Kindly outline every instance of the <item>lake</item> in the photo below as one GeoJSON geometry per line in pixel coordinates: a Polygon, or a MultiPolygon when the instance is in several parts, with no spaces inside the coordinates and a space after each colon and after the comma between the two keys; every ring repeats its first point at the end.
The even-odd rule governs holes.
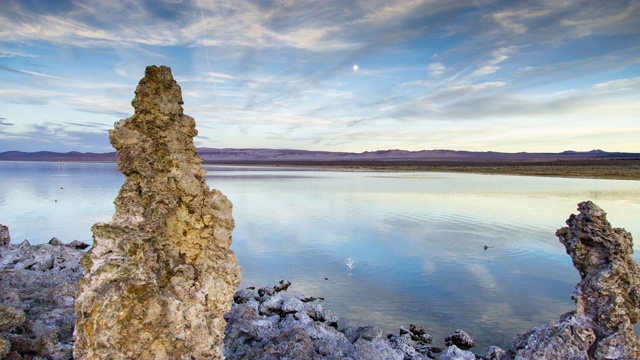
{"type": "MultiPolygon", "coordinates": [[[[291,293],[325,297],[324,306],[338,316],[340,327],[376,324],[386,332],[397,333],[399,327],[415,323],[425,326],[439,343],[457,327],[466,330],[479,344],[473,351],[480,353],[490,344],[510,347],[513,336],[555,319],[576,307],[569,297],[580,277],[554,234],[582,200],[592,200],[606,211],[613,226],[625,228],[633,234],[640,234],[640,181],[603,180],[415,172],[354,172],[278,167],[207,166],[207,182],[211,187],[220,189],[234,204],[233,216],[236,222],[232,246],[242,268],[243,286],[272,286],[282,279],[292,280],[291,293]]],[[[9,226],[13,244],[28,238],[32,244],[47,242],[54,235],[66,243],[74,239],[91,242],[91,226],[96,222],[109,222],[114,211],[113,200],[124,180],[114,163],[75,163],[0,162],[0,223],[9,226]]]]}

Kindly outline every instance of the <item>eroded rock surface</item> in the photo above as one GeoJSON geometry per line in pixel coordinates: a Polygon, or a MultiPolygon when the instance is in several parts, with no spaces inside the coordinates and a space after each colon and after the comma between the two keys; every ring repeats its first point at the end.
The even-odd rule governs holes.
{"type": "Polygon", "coordinates": [[[448,346],[456,345],[455,346],[463,350],[469,349],[475,346],[475,342],[471,336],[463,330],[458,329],[444,340],[448,346]]]}
{"type": "Polygon", "coordinates": [[[0,224],[0,246],[5,246],[9,244],[11,239],[8,227],[5,225],[0,224]]]}
{"type": "Polygon", "coordinates": [[[559,322],[535,328],[527,333],[518,336],[514,342],[514,346],[518,351],[515,359],[640,359],[640,339],[634,335],[633,326],[640,318],[640,266],[632,259],[633,245],[631,234],[620,228],[612,228],[606,217],[606,213],[591,201],[578,204],[579,215],[572,215],[566,222],[568,226],[558,230],[556,234],[565,247],[581,277],[581,281],[576,286],[576,291],[572,296],[577,306],[576,310],[562,316],[559,322]]]}
{"type": "MultiPolygon", "coordinates": [[[[243,360],[292,359],[411,359],[415,360],[436,358],[436,354],[444,351],[442,347],[428,345],[433,341],[424,327],[412,324],[409,330],[402,328],[399,335],[391,335],[384,337],[381,329],[376,326],[368,326],[338,330],[338,318],[328,310],[323,309],[317,298],[302,296],[287,297],[281,292],[292,284],[287,281],[283,281],[272,288],[248,288],[239,290],[234,297],[235,303],[226,317],[228,321],[225,340],[227,359],[243,360]]],[[[472,352],[458,351],[468,357],[476,359],[472,352]]]]}
{"type": "MultiPolygon", "coordinates": [[[[60,241],[49,244],[30,245],[26,240],[19,244],[10,244],[8,240],[0,246],[0,359],[39,358],[43,359],[64,360],[72,358],[75,312],[73,306],[77,283],[82,274],[80,259],[84,253],[74,246],[65,245],[60,241]]],[[[11,239],[7,227],[0,226],[4,230],[7,239],[11,239]]]]}
{"type": "Polygon", "coordinates": [[[183,114],[181,89],[172,76],[169,67],[149,66],[135,91],[136,95],[132,103],[136,111],[132,117],[118,122],[110,133],[110,140],[117,152],[119,169],[125,176],[125,181],[115,202],[116,210],[111,223],[99,223],[93,226],[94,244],[82,262],[85,271],[76,302],[76,325],[74,359],[214,359],[223,357],[224,315],[231,306],[236,286],[240,284],[240,269],[230,246],[233,227],[232,204],[219,190],[210,190],[204,180],[205,170],[201,168],[201,159],[197,156],[193,138],[197,133],[193,118],[183,114]]]}

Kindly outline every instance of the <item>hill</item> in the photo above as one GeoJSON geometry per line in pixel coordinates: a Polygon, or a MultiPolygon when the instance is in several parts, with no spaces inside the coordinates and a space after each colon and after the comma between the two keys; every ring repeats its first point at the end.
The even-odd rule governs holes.
{"type": "MultiPolygon", "coordinates": [[[[475,164],[522,163],[545,163],[562,161],[613,160],[640,160],[640,153],[607,152],[600,150],[594,150],[586,152],[568,151],[557,153],[529,153],[525,152],[511,153],[487,151],[483,152],[444,150],[424,150],[418,151],[396,150],[388,150],[368,151],[360,153],[298,150],[287,149],[219,148],[208,148],[204,147],[197,150],[199,154],[203,159],[205,163],[216,164],[285,164],[355,165],[359,164],[380,165],[393,165],[412,164],[416,165],[475,164]]],[[[8,151],[0,153],[0,161],[72,161],[95,162],[115,162],[117,158],[115,152],[103,153],[93,153],[69,152],[63,153],[46,151],[34,152],[8,151]]]]}

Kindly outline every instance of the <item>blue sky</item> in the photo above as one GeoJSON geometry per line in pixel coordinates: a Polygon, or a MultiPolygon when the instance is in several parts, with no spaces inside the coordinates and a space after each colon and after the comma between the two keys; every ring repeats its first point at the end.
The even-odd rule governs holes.
{"type": "Polygon", "coordinates": [[[197,147],[280,148],[358,152],[382,149],[434,149],[548,152],[600,149],[611,151],[640,152],[640,1],[457,1],[443,0],[391,1],[385,0],[261,1],[101,0],[56,1],[0,0],[0,150],[112,152],[107,133],[116,121],[133,115],[132,94],[147,65],[169,65],[183,92],[185,113],[195,118],[199,134],[195,140],[197,147]]]}

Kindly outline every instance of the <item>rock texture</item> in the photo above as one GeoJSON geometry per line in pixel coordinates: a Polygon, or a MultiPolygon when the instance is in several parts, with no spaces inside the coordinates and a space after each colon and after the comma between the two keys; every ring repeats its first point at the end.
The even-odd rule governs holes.
{"type": "Polygon", "coordinates": [[[535,328],[525,334],[518,336],[513,344],[518,351],[515,359],[640,359],[640,339],[634,335],[633,326],[640,318],[640,266],[632,259],[633,245],[631,234],[620,228],[612,228],[606,217],[606,213],[591,201],[578,204],[579,214],[570,216],[566,223],[568,227],[561,228],[556,233],[580,274],[581,280],[576,286],[576,291],[572,296],[577,306],[576,310],[562,316],[560,322],[535,328]]]}
{"type": "Polygon", "coordinates": [[[471,336],[463,330],[457,328],[454,333],[449,336],[444,340],[448,346],[456,345],[455,346],[463,350],[469,349],[475,346],[475,342],[471,336]]]}
{"type": "Polygon", "coordinates": [[[125,176],[125,181],[115,202],[116,210],[111,223],[99,223],[93,226],[94,244],[82,262],[85,271],[76,300],[75,359],[223,359],[224,314],[231,306],[236,286],[240,284],[240,269],[230,246],[233,227],[232,204],[220,191],[209,189],[204,180],[205,170],[201,168],[201,159],[197,156],[193,138],[197,133],[193,118],[183,114],[181,89],[174,80],[168,67],[149,66],[135,91],[136,95],[132,103],[136,114],[118,122],[110,133],[110,140],[117,152],[119,169],[125,176]]]}
{"type": "Polygon", "coordinates": [[[0,246],[5,246],[9,244],[11,239],[8,227],[5,225],[0,224],[0,246]]]}
{"type": "MultiPolygon", "coordinates": [[[[82,270],[80,259],[84,253],[78,247],[58,241],[51,244],[30,245],[26,240],[16,246],[8,242],[0,244],[0,320],[0,359],[30,359],[34,358],[60,360],[72,359],[73,333],[75,320],[74,297],[82,270]]],[[[0,226],[10,240],[7,226],[0,226]]]]}
{"type": "MultiPolygon", "coordinates": [[[[444,351],[442,347],[428,345],[433,341],[424,327],[411,324],[409,331],[401,327],[399,335],[390,335],[386,339],[378,326],[370,326],[338,330],[338,318],[328,310],[323,309],[317,298],[303,296],[287,297],[281,293],[292,283],[284,281],[272,288],[261,288],[256,291],[253,287],[240,290],[235,294],[233,306],[227,316],[227,327],[225,341],[227,359],[249,359],[253,360],[282,359],[411,359],[415,360],[436,358],[436,354],[444,351]]],[[[468,358],[475,359],[474,353],[458,350],[457,354],[462,354],[468,358]]]]}

